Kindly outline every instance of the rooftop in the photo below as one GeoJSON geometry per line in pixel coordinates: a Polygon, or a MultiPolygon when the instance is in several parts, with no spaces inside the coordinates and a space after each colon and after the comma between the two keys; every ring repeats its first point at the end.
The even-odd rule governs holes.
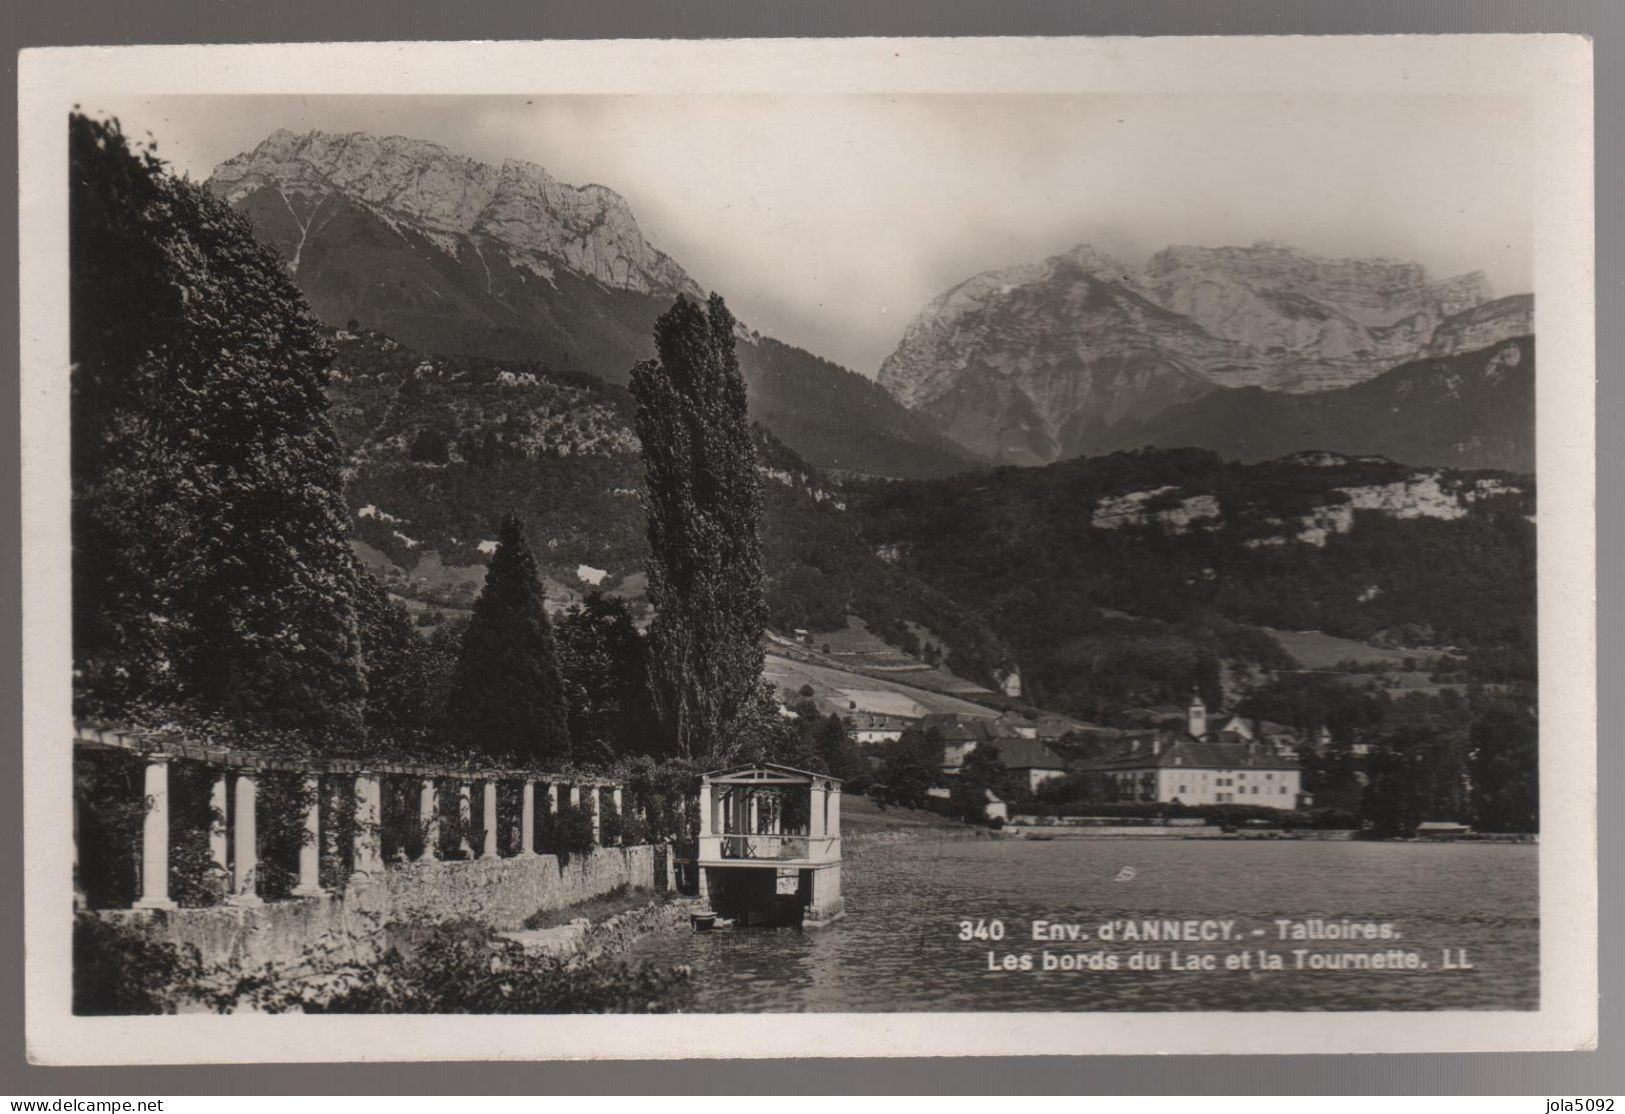
{"type": "Polygon", "coordinates": [[[1298,769],[1298,763],[1293,759],[1272,754],[1265,748],[1253,746],[1233,735],[1212,735],[1202,740],[1162,733],[1160,753],[1152,740],[1132,740],[1113,755],[1087,763],[1088,768],[1099,770],[1120,770],[1175,767],[1221,769],[1298,769]]]}
{"type": "Polygon", "coordinates": [[[1031,769],[1042,769],[1065,770],[1064,760],[1041,741],[1034,739],[1011,738],[990,740],[990,745],[997,749],[1000,760],[1006,769],[1018,770],[1031,769]]]}

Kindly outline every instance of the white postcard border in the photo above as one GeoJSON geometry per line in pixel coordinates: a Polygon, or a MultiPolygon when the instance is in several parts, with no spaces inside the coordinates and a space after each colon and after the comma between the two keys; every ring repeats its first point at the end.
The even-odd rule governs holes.
{"type": "Polygon", "coordinates": [[[614,1058],[1197,1053],[1433,1052],[1594,1048],[1597,1024],[1593,206],[1591,43],[1580,36],[1491,35],[1390,37],[736,40],[66,48],[24,51],[19,64],[22,406],[26,999],[29,1058],[39,1064],[89,1064],[614,1058]],[[1541,684],[1541,1005],[1538,1011],[1286,1013],[959,1013],[503,1017],[234,1017],[74,1018],[69,1008],[71,873],[67,327],[66,112],[101,95],[279,94],[1024,92],[1200,94],[1205,91],[1527,97],[1539,115],[1539,150],[1517,153],[1543,166],[1543,190],[1533,199],[1541,372],[1537,379],[1541,684]]]}

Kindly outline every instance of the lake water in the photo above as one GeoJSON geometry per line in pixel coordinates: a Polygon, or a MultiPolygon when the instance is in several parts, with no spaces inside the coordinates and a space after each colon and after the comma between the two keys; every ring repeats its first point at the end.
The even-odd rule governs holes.
{"type": "Polygon", "coordinates": [[[1538,848],[1531,845],[1115,839],[1041,842],[1013,840],[849,844],[843,879],[848,916],[823,929],[680,932],[652,936],[635,945],[628,957],[693,967],[692,998],[682,1007],[693,1011],[1194,1010],[1535,1009],[1538,1005],[1538,848]],[[1101,942],[1102,922],[1229,920],[1233,940],[1202,942],[1101,942]],[[1388,922],[1400,937],[1391,940],[1295,941],[1278,939],[1277,919],[1388,922]],[[1297,969],[1294,949],[1319,954],[1410,952],[1427,968],[1378,970],[1297,969]],[[1074,942],[1034,942],[1032,921],[1081,924],[1088,938],[1074,942]],[[1042,970],[1045,950],[1057,960],[1116,956],[1118,970],[1042,970]],[[1029,955],[1034,970],[989,970],[989,956],[1029,955]],[[960,939],[966,921],[990,934],[993,920],[1003,923],[1004,940],[960,939]],[[1159,970],[1126,969],[1133,954],[1159,957],[1159,970]],[[1278,955],[1282,968],[1260,971],[1260,950],[1278,955]],[[1251,969],[1224,969],[1231,955],[1247,955],[1251,969]],[[1472,969],[1445,969],[1445,951],[1452,962],[1465,958],[1472,969]]]}

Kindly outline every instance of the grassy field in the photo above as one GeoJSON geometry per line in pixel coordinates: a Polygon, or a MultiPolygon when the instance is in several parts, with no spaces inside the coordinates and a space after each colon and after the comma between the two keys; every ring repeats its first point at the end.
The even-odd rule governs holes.
{"type": "Polygon", "coordinates": [[[1289,631],[1264,628],[1305,669],[1332,669],[1344,661],[1401,665],[1407,657],[1419,662],[1430,662],[1442,655],[1440,651],[1420,649],[1390,649],[1329,635],[1318,631],[1289,631]]]}
{"type": "MultiPolygon", "coordinates": [[[[838,690],[881,690],[907,695],[930,712],[959,713],[973,716],[992,717],[998,714],[991,708],[952,696],[892,680],[790,658],[771,652],[767,655],[764,672],[765,679],[777,688],[787,688],[793,692],[799,691],[803,685],[811,686],[816,697],[842,700],[838,690]]],[[[914,674],[902,674],[912,679],[914,674]]]]}
{"type": "Polygon", "coordinates": [[[963,829],[965,825],[933,812],[894,807],[882,808],[866,797],[855,794],[843,794],[841,812],[842,833],[850,835],[870,834],[876,832],[914,830],[924,828],[942,828],[963,829]]]}

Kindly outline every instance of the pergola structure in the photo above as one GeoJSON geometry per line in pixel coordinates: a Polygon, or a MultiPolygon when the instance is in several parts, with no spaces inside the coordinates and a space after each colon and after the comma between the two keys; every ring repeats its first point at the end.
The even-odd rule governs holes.
{"type": "MultiPolygon", "coordinates": [[[[519,856],[537,853],[537,813],[557,814],[561,802],[591,809],[593,845],[600,844],[600,794],[606,794],[617,813],[622,807],[622,783],[586,775],[560,775],[528,770],[468,769],[335,759],[322,762],[213,745],[209,743],[88,724],[77,724],[72,742],[75,749],[127,751],[140,756],[144,764],[142,795],[144,803],[136,909],[176,909],[169,892],[170,824],[169,763],[177,758],[205,764],[215,771],[210,800],[213,811],[231,823],[212,826],[209,836],[210,859],[228,882],[227,904],[259,905],[256,878],[259,862],[257,792],[260,775],[272,772],[302,774],[311,790],[304,823],[309,835],[299,850],[294,898],[320,897],[325,893],[319,874],[319,847],[323,824],[317,790],[321,776],[340,778],[353,786],[357,821],[351,826],[353,879],[380,875],[385,868],[379,836],[385,803],[381,780],[387,776],[415,781],[419,794],[418,807],[426,830],[417,862],[439,860],[441,795],[455,794],[457,813],[466,825],[472,811],[472,793],[481,793],[483,822],[470,858],[498,859],[498,785],[505,782],[521,784],[519,856]]],[[[74,797],[74,862],[76,905],[83,903],[78,885],[79,855],[78,794],[74,797]]]]}

